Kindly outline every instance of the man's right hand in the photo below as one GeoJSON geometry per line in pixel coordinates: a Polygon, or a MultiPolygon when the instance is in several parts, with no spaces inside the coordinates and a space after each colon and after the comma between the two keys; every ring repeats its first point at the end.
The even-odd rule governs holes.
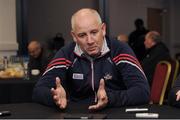
{"type": "Polygon", "coordinates": [[[51,93],[52,93],[55,104],[61,109],[65,109],[67,105],[67,102],[66,93],[62,85],[61,86],[61,81],[59,77],[56,77],[56,89],[52,88],[51,89],[51,93]]]}

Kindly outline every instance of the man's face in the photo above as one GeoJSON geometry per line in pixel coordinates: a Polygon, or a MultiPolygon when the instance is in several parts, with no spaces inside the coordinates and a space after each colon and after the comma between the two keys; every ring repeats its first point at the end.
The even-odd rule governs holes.
{"type": "Polygon", "coordinates": [[[34,58],[38,58],[41,53],[41,47],[37,44],[31,44],[28,48],[30,56],[32,56],[34,58]]]}
{"type": "Polygon", "coordinates": [[[147,36],[145,38],[144,44],[146,49],[148,49],[152,47],[152,41],[153,43],[152,39],[147,36]]]}
{"type": "Polygon", "coordinates": [[[90,17],[86,17],[77,21],[76,22],[74,31],[72,31],[72,35],[75,42],[79,45],[82,50],[82,51],[91,56],[96,56],[100,54],[102,48],[104,36],[105,36],[105,31],[106,27],[105,24],[101,24],[92,16],[90,17]]]}

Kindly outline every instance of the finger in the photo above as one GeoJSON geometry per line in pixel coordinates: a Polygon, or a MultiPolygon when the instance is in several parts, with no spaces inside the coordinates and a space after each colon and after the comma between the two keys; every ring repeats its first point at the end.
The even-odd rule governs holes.
{"type": "Polygon", "coordinates": [[[53,88],[51,88],[51,92],[54,100],[55,102],[56,104],[59,99],[56,93],[56,90],[53,88]]]}
{"type": "Polygon", "coordinates": [[[55,94],[55,89],[53,88],[51,88],[51,92],[54,97],[55,94]]]}
{"type": "Polygon", "coordinates": [[[51,88],[51,93],[53,96],[57,95],[57,91],[53,88],[51,88]]]}
{"type": "Polygon", "coordinates": [[[60,87],[61,85],[61,81],[59,77],[56,77],[56,88],[60,87]]]}
{"type": "Polygon", "coordinates": [[[67,100],[66,99],[62,99],[61,102],[60,107],[61,109],[65,109],[67,105],[67,100]]]}
{"type": "Polygon", "coordinates": [[[65,99],[60,99],[56,102],[55,102],[57,106],[61,109],[65,109],[67,105],[67,100],[65,99]]]}
{"type": "Polygon", "coordinates": [[[64,109],[65,107],[65,106],[61,99],[57,99],[59,100],[55,101],[55,103],[60,109],[64,109]]]}
{"type": "Polygon", "coordinates": [[[53,98],[55,101],[55,102],[60,100],[58,96],[56,95],[54,95],[53,98]]]}
{"type": "Polygon", "coordinates": [[[99,106],[98,104],[94,105],[89,106],[89,108],[87,109],[92,110],[98,110],[99,106]]]}
{"type": "Polygon", "coordinates": [[[98,92],[98,101],[101,100],[99,101],[104,101],[105,100],[107,96],[106,97],[105,84],[104,79],[101,79],[100,82],[98,92]]]}
{"type": "Polygon", "coordinates": [[[61,106],[61,102],[59,101],[55,101],[55,103],[59,108],[61,106]]]}
{"type": "Polygon", "coordinates": [[[102,79],[100,80],[99,89],[104,89],[105,88],[105,84],[104,79],[102,79]]]}
{"type": "Polygon", "coordinates": [[[102,108],[104,108],[102,107],[106,104],[102,101],[100,100],[98,100],[98,103],[94,105],[89,106],[89,110],[98,110],[102,108]]]}
{"type": "Polygon", "coordinates": [[[179,90],[176,94],[177,98],[176,96],[176,101],[179,101],[180,99],[180,92],[179,90]]]}
{"type": "Polygon", "coordinates": [[[180,99],[180,95],[177,95],[176,100],[177,101],[179,101],[180,99]]]}
{"type": "Polygon", "coordinates": [[[178,95],[178,92],[180,91],[176,92],[176,95],[178,95]]]}
{"type": "Polygon", "coordinates": [[[94,111],[99,110],[103,108],[104,108],[105,105],[101,102],[99,102],[95,105],[88,106],[90,107],[87,109],[92,110],[94,111]]]}

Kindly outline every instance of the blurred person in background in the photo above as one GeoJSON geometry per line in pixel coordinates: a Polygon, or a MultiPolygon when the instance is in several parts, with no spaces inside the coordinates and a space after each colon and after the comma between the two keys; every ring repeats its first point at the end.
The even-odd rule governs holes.
{"type": "Polygon", "coordinates": [[[53,56],[49,52],[45,50],[46,49],[42,47],[44,46],[38,41],[34,39],[30,41],[28,45],[29,60],[28,65],[28,73],[29,77],[34,76],[32,75],[37,76],[38,76],[42,75],[51,59],[52,59],[53,56]]]}
{"type": "Polygon", "coordinates": [[[128,36],[124,34],[120,34],[117,36],[117,40],[127,43],[128,43],[128,36]]]}
{"type": "Polygon", "coordinates": [[[145,40],[144,38],[146,34],[148,31],[144,26],[144,21],[141,19],[139,18],[135,20],[134,23],[136,29],[132,32],[130,33],[129,38],[129,42],[128,42],[131,48],[132,48],[136,55],[139,61],[140,61],[144,58],[146,54],[146,50],[144,44],[144,40],[145,40]]]}
{"type": "Polygon", "coordinates": [[[52,52],[53,55],[55,55],[58,50],[64,46],[65,42],[64,38],[63,37],[62,33],[58,33],[60,32],[56,33],[56,36],[54,38],[47,41],[47,45],[50,52],[52,52]]]}
{"type": "Polygon", "coordinates": [[[147,52],[146,56],[141,62],[143,69],[146,75],[150,85],[151,86],[154,73],[157,63],[163,60],[171,61],[169,60],[171,60],[171,56],[170,55],[169,50],[166,46],[162,41],[161,39],[161,35],[156,31],[151,31],[146,34],[144,43],[146,50],[147,48],[147,52]]]}

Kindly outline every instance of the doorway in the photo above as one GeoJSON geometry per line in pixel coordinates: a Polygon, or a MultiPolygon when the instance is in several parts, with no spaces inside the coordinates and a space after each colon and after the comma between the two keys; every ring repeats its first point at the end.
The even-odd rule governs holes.
{"type": "Polygon", "coordinates": [[[151,30],[149,31],[154,30],[158,32],[163,36],[163,10],[162,9],[154,8],[148,8],[147,13],[147,19],[148,29],[151,30]]]}

